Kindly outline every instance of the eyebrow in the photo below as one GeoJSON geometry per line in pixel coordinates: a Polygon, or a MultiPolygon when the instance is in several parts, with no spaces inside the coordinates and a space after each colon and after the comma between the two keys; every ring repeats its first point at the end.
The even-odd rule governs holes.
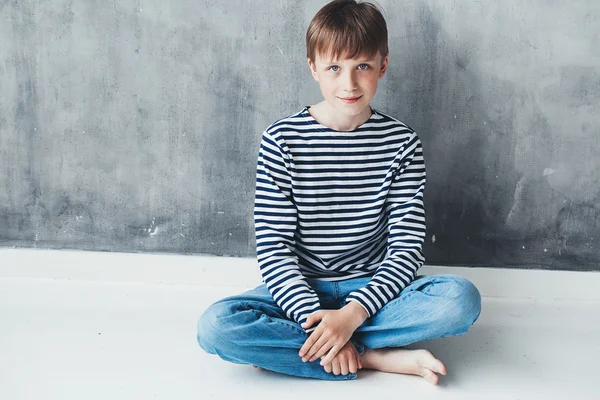
{"type": "MultiPolygon", "coordinates": [[[[323,60],[322,59],[321,64],[326,64],[328,65],[333,64],[337,64],[346,60],[323,60]]],[[[376,61],[376,59],[374,58],[372,59],[364,60],[360,59],[356,62],[360,64],[367,63],[371,63],[376,61]]]]}

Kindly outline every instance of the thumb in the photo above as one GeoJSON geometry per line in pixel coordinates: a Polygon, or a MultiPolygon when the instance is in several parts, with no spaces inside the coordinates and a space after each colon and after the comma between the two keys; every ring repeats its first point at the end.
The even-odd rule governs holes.
{"type": "Polygon", "coordinates": [[[315,323],[322,320],[323,316],[322,317],[322,313],[320,310],[308,316],[306,320],[302,325],[303,328],[309,328],[315,323]]]}

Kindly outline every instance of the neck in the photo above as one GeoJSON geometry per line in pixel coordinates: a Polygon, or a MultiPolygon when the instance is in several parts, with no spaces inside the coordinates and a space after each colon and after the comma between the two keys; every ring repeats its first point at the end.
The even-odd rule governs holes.
{"type": "Polygon", "coordinates": [[[314,106],[310,107],[309,112],[314,119],[322,125],[337,131],[351,131],[357,128],[366,122],[371,117],[372,111],[369,105],[359,114],[355,116],[338,116],[331,105],[325,101],[324,101],[314,106]]]}

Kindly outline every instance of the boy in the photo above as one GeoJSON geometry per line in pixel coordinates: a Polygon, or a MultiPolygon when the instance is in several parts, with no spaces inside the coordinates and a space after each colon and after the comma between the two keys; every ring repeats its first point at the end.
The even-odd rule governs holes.
{"type": "Polygon", "coordinates": [[[198,342],[204,350],[230,362],[248,364],[289,375],[333,380],[354,379],[360,368],[419,375],[435,385],[446,372],[445,365],[426,350],[408,350],[399,348],[415,342],[465,333],[479,316],[481,300],[477,289],[466,279],[448,275],[416,277],[417,270],[423,263],[422,245],[425,235],[423,198],[425,171],[421,142],[412,129],[395,119],[371,108],[369,104],[388,65],[387,27],[384,18],[374,5],[347,0],[337,0],[326,5],[314,17],[307,31],[307,58],[313,77],[319,83],[324,101],[274,123],[263,133],[258,159],[254,214],[258,261],[264,284],[251,291],[216,302],[202,316],[198,325],[198,342]]]}

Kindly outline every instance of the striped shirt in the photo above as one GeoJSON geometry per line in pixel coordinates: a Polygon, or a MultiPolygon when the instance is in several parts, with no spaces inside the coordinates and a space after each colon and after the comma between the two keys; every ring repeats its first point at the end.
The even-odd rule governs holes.
{"type": "Polygon", "coordinates": [[[425,219],[423,197],[426,175],[421,142],[413,130],[398,120],[374,110],[368,121],[352,131],[340,132],[319,124],[306,109],[275,122],[263,132],[258,156],[254,213],[258,265],[263,279],[274,299],[290,319],[302,324],[308,316],[321,308],[318,296],[307,282],[307,278],[335,281],[372,276],[366,286],[348,296],[346,301],[357,301],[372,316],[414,279],[417,271],[424,261],[422,246],[425,235],[425,219]]]}

